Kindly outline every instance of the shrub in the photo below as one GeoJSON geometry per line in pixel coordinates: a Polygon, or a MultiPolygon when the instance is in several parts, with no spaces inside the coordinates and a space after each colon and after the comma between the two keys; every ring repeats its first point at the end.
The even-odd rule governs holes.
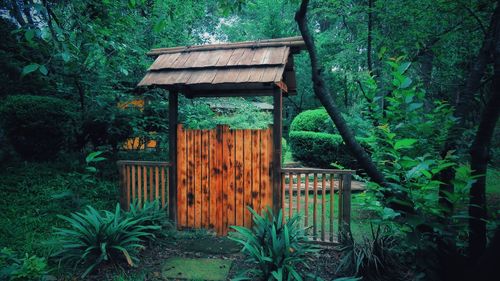
{"type": "Polygon", "coordinates": [[[299,131],[322,132],[329,132],[333,129],[334,125],[325,109],[323,108],[317,108],[319,109],[307,110],[302,112],[295,117],[291,123],[290,127],[290,131],[299,131]]]}
{"type": "Polygon", "coordinates": [[[45,160],[49,158],[66,147],[73,136],[74,123],[73,123],[75,110],[73,104],[67,101],[57,98],[41,96],[21,95],[7,97],[0,108],[0,119],[6,135],[16,152],[25,159],[45,160]]]}
{"type": "Polygon", "coordinates": [[[300,224],[299,216],[292,217],[284,224],[281,209],[277,217],[272,215],[272,211],[268,208],[261,217],[253,209],[248,208],[253,216],[254,225],[252,229],[239,226],[231,226],[237,232],[229,238],[244,246],[243,251],[249,256],[249,260],[257,264],[260,270],[249,270],[244,274],[256,274],[264,280],[303,280],[296,270],[296,265],[299,263],[307,267],[305,258],[307,254],[317,251],[311,244],[305,243],[307,239],[304,233],[304,229],[300,224]]]}
{"type": "Polygon", "coordinates": [[[29,256],[27,253],[24,258],[19,258],[13,251],[7,248],[3,248],[0,252],[0,280],[44,280],[42,279],[48,275],[47,267],[47,263],[45,259],[35,256],[29,256]]]}
{"type": "Polygon", "coordinates": [[[62,246],[62,250],[54,255],[62,261],[71,263],[75,266],[84,266],[85,270],[82,275],[82,278],[91,272],[97,267],[103,263],[108,262],[116,263],[124,259],[132,267],[138,261],[137,254],[139,250],[144,249],[142,243],[151,238],[155,238],[153,232],[158,230],[161,226],[151,225],[147,223],[152,218],[143,215],[140,219],[133,216],[122,215],[119,204],[117,205],[114,213],[107,211],[98,211],[89,206],[85,212],[81,213],[72,213],[71,217],[59,216],[70,224],[70,228],[55,228],[58,241],[62,246]]]}
{"type": "Polygon", "coordinates": [[[370,280],[379,280],[381,276],[389,277],[396,272],[395,267],[397,264],[397,247],[398,245],[396,237],[392,235],[386,230],[382,231],[379,225],[375,231],[372,226],[371,238],[366,237],[360,242],[355,241],[351,235],[345,235],[341,245],[337,248],[342,255],[336,272],[342,272],[349,275],[361,276],[370,280]]]}
{"type": "MultiPolygon", "coordinates": [[[[340,135],[324,133],[300,131],[291,131],[289,134],[289,144],[293,154],[294,159],[302,162],[306,165],[314,167],[327,168],[331,168],[331,164],[334,163],[343,167],[354,169],[358,169],[359,167],[356,160],[351,155],[348,148],[343,141],[340,135]]],[[[370,140],[369,138],[361,138],[356,138],[361,145],[368,151],[370,140]]]]}
{"type": "Polygon", "coordinates": [[[142,226],[161,226],[153,232],[157,236],[163,234],[162,230],[166,228],[170,229],[174,228],[170,221],[168,220],[167,213],[165,209],[161,207],[159,200],[156,200],[152,202],[147,201],[141,204],[135,199],[130,206],[130,210],[126,215],[132,219],[140,221],[142,226]]]}

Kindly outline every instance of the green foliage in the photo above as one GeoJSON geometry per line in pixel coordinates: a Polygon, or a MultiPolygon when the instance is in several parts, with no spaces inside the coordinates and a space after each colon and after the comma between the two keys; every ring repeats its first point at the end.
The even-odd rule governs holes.
{"type": "Polygon", "coordinates": [[[302,278],[296,269],[297,264],[301,264],[307,266],[306,259],[307,255],[315,251],[311,245],[306,243],[307,239],[303,228],[300,224],[299,215],[289,219],[284,223],[281,210],[277,216],[273,216],[270,209],[265,210],[262,217],[252,209],[248,208],[253,216],[254,225],[252,229],[239,226],[231,226],[238,233],[230,238],[244,246],[243,250],[248,256],[250,261],[254,263],[258,266],[258,270],[251,270],[245,273],[251,273],[256,275],[265,280],[302,280],[302,278]]]}
{"type": "MultiPolygon", "coordinates": [[[[292,151],[294,159],[301,161],[306,165],[314,167],[331,168],[332,164],[338,165],[352,169],[360,168],[355,160],[351,155],[340,135],[324,133],[300,131],[291,131],[289,134],[289,144],[292,151]]],[[[371,139],[367,138],[357,138],[358,141],[367,151],[370,146],[371,139]]]]}
{"type": "Polygon", "coordinates": [[[48,270],[47,261],[43,258],[38,257],[35,255],[30,256],[27,253],[24,257],[20,258],[15,254],[15,252],[8,248],[4,248],[0,250],[0,280],[23,281],[47,280],[44,278],[48,277],[48,270]]]}
{"type": "Polygon", "coordinates": [[[398,257],[398,241],[395,235],[386,229],[382,231],[380,224],[375,231],[371,225],[371,238],[363,237],[362,242],[358,242],[348,234],[344,235],[341,243],[337,248],[341,255],[337,271],[347,275],[361,276],[370,280],[377,280],[383,276],[387,278],[397,271],[397,266],[399,262],[398,257]]]}
{"type": "Polygon", "coordinates": [[[159,200],[156,200],[152,202],[147,201],[143,203],[139,203],[138,201],[134,201],[130,206],[130,210],[127,212],[127,216],[134,220],[140,221],[142,226],[161,226],[157,229],[152,232],[156,237],[166,234],[164,230],[170,229],[174,229],[174,227],[168,219],[167,214],[167,210],[161,207],[159,200]]]}
{"type": "Polygon", "coordinates": [[[324,108],[317,108],[319,109],[307,110],[302,112],[295,117],[291,123],[290,127],[290,131],[299,131],[322,132],[327,132],[331,131],[332,127],[334,126],[332,121],[330,117],[324,108]]]}
{"type": "Polygon", "coordinates": [[[58,98],[26,95],[6,97],[0,108],[1,124],[9,141],[19,155],[25,159],[46,160],[51,158],[60,151],[68,147],[69,142],[74,136],[73,126],[74,118],[74,106],[69,102],[58,98]]]}
{"type": "Polygon", "coordinates": [[[80,266],[86,267],[81,277],[83,278],[103,263],[109,262],[114,263],[125,260],[130,266],[134,266],[138,259],[137,254],[139,250],[144,249],[142,243],[147,240],[155,237],[153,233],[162,227],[149,224],[153,218],[148,215],[139,217],[123,215],[118,203],[114,212],[104,211],[98,211],[90,206],[82,213],[77,212],[68,217],[64,216],[58,216],[69,223],[70,228],[55,228],[58,241],[62,246],[62,250],[55,254],[61,261],[72,263],[75,267],[80,266]]]}

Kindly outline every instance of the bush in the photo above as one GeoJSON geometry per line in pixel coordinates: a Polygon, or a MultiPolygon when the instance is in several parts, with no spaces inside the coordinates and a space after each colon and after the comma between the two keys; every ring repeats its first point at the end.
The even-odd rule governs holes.
{"type": "Polygon", "coordinates": [[[231,226],[237,232],[229,238],[245,246],[243,250],[249,256],[250,260],[258,265],[259,270],[252,270],[245,272],[247,274],[252,273],[258,275],[263,280],[303,280],[296,270],[296,265],[299,263],[307,267],[305,257],[310,253],[315,252],[315,248],[310,244],[306,243],[307,239],[304,233],[304,229],[300,224],[299,215],[289,219],[283,224],[282,212],[280,211],[277,217],[273,216],[271,210],[267,208],[262,217],[252,209],[248,208],[253,216],[254,225],[252,229],[239,226],[231,226]]]}
{"type": "Polygon", "coordinates": [[[290,131],[299,131],[322,132],[332,132],[334,125],[331,119],[328,114],[324,108],[317,108],[319,109],[307,110],[302,112],[295,117],[291,123],[290,127],[290,131]]]}
{"type": "Polygon", "coordinates": [[[8,140],[12,145],[15,151],[23,158],[29,160],[46,160],[52,157],[57,153],[67,147],[70,139],[74,136],[73,132],[74,128],[74,107],[72,103],[61,99],[51,97],[24,95],[9,96],[3,101],[3,105],[0,108],[0,119],[8,140]]]}
{"type": "Polygon", "coordinates": [[[42,279],[48,275],[47,266],[47,261],[43,258],[35,256],[29,256],[27,253],[24,258],[19,258],[13,251],[7,248],[3,248],[0,252],[0,280],[44,280],[42,279]]]}
{"type": "MultiPolygon", "coordinates": [[[[348,148],[343,141],[340,135],[324,133],[300,131],[291,131],[289,135],[289,144],[293,154],[294,159],[300,161],[306,165],[321,168],[331,168],[331,164],[334,163],[343,167],[354,169],[358,169],[359,167],[356,160],[351,155],[348,148]]],[[[369,152],[369,145],[370,139],[357,137],[357,141],[369,152]]]]}
{"type": "Polygon", "coordinates": [[[123,215],[118,203],[114,213],[107,211],[98,211],[89,206],[84,213],[72,213],[71,217],[59,216],[61,218],[70,223],[70,228],[55,228],[58,238],[58,243],[62,245],[63,249],[54,255],[62,261],[72,263],[75,267],[80,266],[84,266],[85,270],[82,275],[82,278],[91,272],[103,263],[108,262],[116,263],[125,259],[130,266],[134,266],[138,260],[137,252],[145,247],[141,244],[148,239],[155,237],[153,233],[162,227],[150,224],[151,220],[150,216],[146,215],[138,217],[134,215],[123,215]]]}

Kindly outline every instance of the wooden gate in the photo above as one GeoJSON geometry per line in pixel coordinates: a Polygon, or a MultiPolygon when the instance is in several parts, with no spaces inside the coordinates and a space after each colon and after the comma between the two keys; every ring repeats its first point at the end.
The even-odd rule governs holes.
{"type": "Polygon", "coordinates": [[[203,228],[214,229],[220,235],[226,235],[230,226],[235,225],[251,227],[252,223],[252,216],[245,206],[249,206],[259,212],[268,206],[272,208],[273,201],[272,182],[272,128],[260,130],[253,130],[231,129],[227,126],[218,126],[214,129],[209,130],[187,129],[178,124],[177,133],[177,205],[178,227],[203,228]]]}

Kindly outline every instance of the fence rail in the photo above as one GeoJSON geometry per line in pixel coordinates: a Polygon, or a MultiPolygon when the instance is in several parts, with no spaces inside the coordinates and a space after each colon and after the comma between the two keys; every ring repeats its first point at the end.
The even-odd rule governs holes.
{"type": "Polygon", "coordinates": [[[303,224],[312,240],[326,242],[337,242],[339,233],[350,226],[351,196],[351,177],[355,172],[351,170],[319,169],[308,168],[282,168],[282,209],[284,218],[289,218],[296,214],[300,214],[303,224]],[[335,218],[338,218],[337,227],[337,231],[335,231],[335,218]]]}
{"type": "Polygon", "coordinates": [[[154,161],[142,161],[122,160],[117,162],[120,174],[120,202],[123,208],[127,210],[130,208],[130,204],[136,199],[139,203],[149,201],[159,200],[164,208],[168,202],[168,187],[170,163],[168,162],[154,161]]]}

